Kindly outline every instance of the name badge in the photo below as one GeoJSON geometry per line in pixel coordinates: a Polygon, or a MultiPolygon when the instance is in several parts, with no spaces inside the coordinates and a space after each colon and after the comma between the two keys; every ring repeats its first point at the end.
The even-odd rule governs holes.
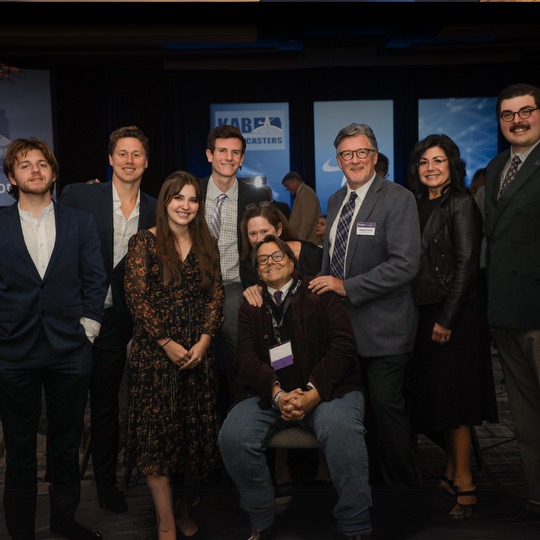
{"type": "Polygon", "coordinates": [[[283,368],[293,364],[293,357],[291,345],[290,341],[281,344],[274,347],[270,348],[270,356],[272,368],[276,371],[283,368]]]}
{"type": "Polygon", "coordinates": [[[376,223],[374,222],[358,222],[356,226],[356,234],[359,235],[374,236],[375,234],[376,223]]]}

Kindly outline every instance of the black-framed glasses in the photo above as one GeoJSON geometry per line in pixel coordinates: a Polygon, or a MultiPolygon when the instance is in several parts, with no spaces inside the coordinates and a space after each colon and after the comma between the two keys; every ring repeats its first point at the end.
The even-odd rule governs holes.
{"type": "Polygon", "coordinates": [[[284,258],[286,253],[282,252],[284,251],[278,250],[269,255],[266,254],[260,255],[256,257],[256,261],[258,266],[264,266],[268,264],[270,257],[271,257],[273,261],[277,262],[281,262],[284,258]]]}
{"type": "Polygon", "coordinates": [[[515,112],[509,111],[505,111],[501,112],[500,117],[504,122],[510,122],[514,121],[516,113],[521,119],[526,119],[530,117],[533,111],[540,109],[538,108],[529,107],[525,107],[515,112]]]}
{"type": "Polygon", "coordinates": [[[370,152],[377,152],[377,150],[366,148],[361,148],[353,151],[349,150],[343,151],[338,154],[344,161],[348,161],[352,160],[354,153],[358,158],[363,159],[367,158],[370,152]]]}
{"type": "Polygon", "coordinates": [[[440,166],[447,161],[447,159],[441,158],[434,158],[430,163],[430,161],[426,159],[422,159],[418,161],[417,166],[419,168],[421,168],[429,166],[431,162],[432,167],[436,167],[440,166]]]}
{"type": "Polygon", "coordinates": [[[261,201],[257,203],[252,203],[248,204],[245,208],[245,210],[250,210],[254,209],[258,207],[267,207],[271,205],[273,201],[269,201],[265,200],[266,201],[261,201]]]}

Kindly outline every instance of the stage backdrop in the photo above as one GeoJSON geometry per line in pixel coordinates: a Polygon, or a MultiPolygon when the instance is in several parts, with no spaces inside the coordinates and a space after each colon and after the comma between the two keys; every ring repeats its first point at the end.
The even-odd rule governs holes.
{"type": "Polygon", "coordinates": [[[475,97],[467,98],[426,99],[419,100],[418,105],[419,123],[418,128],[420,141],[430,134],[446,134],[456,143],[460,150],[461,155],[466,164],[467,175],[465,184],[469,186],[475,171],[486,166],[491,159],[498,153],[498,120],[496,116],[496,97],[475,97]]]}
{"type": "Polygon", "coordinates": [[[290,169],[289,120],[289,103],[246,103],[244,104],[211,104],[210,109],[211,118],[210,123],[212,128],[221,125],[233,125],[240,129],[247,142],[246,153],[242,168],[239,172],[238,176],[256,184],[266,184],[271,187],[274,200],[281,201],[291,204],[289,193],[285,190],[281,183],[282,178],[290,169]]]}
{"type": "Polygon", "coordinates": [[[326,214],[328,198],[347,182],[337,163],[336,152],[333,142],[340,129],[352,123],[360,123],[370,125],[377,139],[379,151],[388,156],[390,164],[388,178],[393,180],[394,146],[394,133],[393,100],[364,100],[360,101],[340,101],[314,102],[314,114],[316,191],[320,201],[323,214],[326,214]]]}
{"type": "MultiPolygon", "coordinates": [[[[13,71],[8,78],[0,78],[0,207],[12,205],[16,201],[7,192],[9,181],[3,172],[3,161],[5,152],[11,141],[17,138],[37,137],[43,139],[54,150],[53,137],[50,77],[48,70],[13,71]]],[[[60,163],[60,175],[62,168],[60,163]]]]}

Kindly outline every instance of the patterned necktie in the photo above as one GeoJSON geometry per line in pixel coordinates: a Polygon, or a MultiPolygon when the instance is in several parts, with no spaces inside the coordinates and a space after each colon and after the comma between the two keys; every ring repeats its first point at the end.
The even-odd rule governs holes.
{"type": "Polygon", "coordinates": [[[210,223],[210,229],[214,237],[217,239],[219,238],[221,222],[221,209],[224,199],[228,196],[224,193],[221,193],[217,198],[216,204],[212,213],[210,223]]]}
{"type": "Polygon", "coordinates": [[[274,292],[274,297],[276,305],[278,306],[281,304],[282,300],[282,295],[283,295],[282,291],[278,291],[280,290],[274,292]]]}
{"type": "Polygon", "coordinates": [[[343,207],[337,226],[335,239],[333,253],[330,263],[331,273],[336,277],[344,280],[344,267],[346,247],[349,234],[350,224],[355,208],[355,201],[357,197],[357,193],[352,191],[347,202],[343,207]]]}
{"type": "Polygon", "coordinates": [[[506,190],[508,186],[514,179],[518,171],[518,168],[521,163],[521,160],[519,156],[514,156],[512,160],[511,164],[504,179],[499,192],[499,198],[502,193],[506,190]]]}

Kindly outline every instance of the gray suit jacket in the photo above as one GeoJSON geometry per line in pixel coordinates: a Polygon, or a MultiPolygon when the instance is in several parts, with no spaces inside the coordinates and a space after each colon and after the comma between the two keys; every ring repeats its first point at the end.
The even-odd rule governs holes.
{"type": "Polygon", "coordinates": [[[489,324],[496,327],[519,329],[540,329],[540,144],[531,153],[522,165],[513,181],[497,202],[501,175],[505,164],[509,158],[510,150],[504,151],[493,159],[488,165],[486,173],[485,202],[485,219],[487,243],[488,317],[489,324]]]}
{"type": "MultiPolygon", "coordinates": [[[[360,208],[354,217],[347,251],[344,286],[347,293],[345,300],[354,328],[360,356],[368,357],[408,353],[412,350],[416,331],[417,309],[413,301],[411,283],[418,270],[420,255],[420,229],[417,207],[414,196],[408,189],[384,179],[377,175],[368,191],[360,208]],[[360,222],[371,222],[376,230],[374,235],[356,234],[356,224],[360,222]]],[[[329,234],[348,189],[344,186],[331,196],[328,203],[328,216],[323,259],[322,275],[330,275],[329,234]]]]}

